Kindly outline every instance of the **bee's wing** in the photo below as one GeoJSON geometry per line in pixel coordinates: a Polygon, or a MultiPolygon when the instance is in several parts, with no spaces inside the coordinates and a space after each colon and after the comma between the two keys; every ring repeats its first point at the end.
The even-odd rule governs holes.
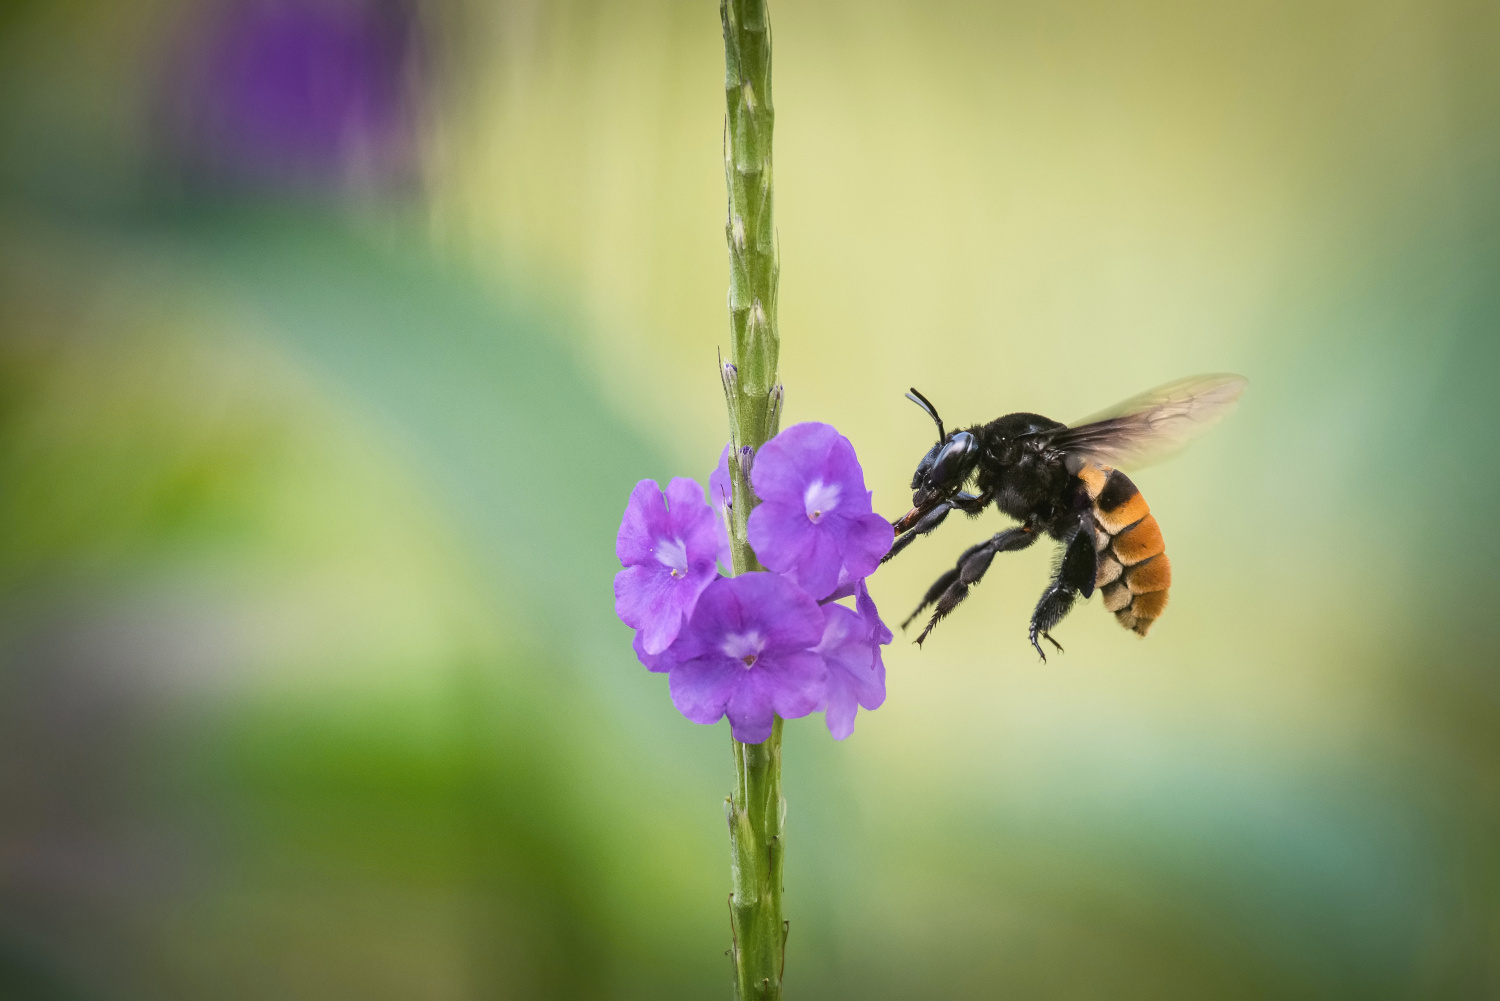
{"type": "Polygon", "coordinates": [[[1248,383],[1244,377],[1230,374],[1211,374],[1183,378],[1137,395],[1112,408],[1048,435],[1051,446],[1105,464],[1138,468],[1171,455],[1226,415],[1235,405],[1248,383]]]}

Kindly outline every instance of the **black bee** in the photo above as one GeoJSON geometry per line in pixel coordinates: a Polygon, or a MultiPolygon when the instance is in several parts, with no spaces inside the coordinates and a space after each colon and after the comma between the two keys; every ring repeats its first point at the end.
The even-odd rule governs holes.
{"type": "Polygon", "coordinates": [[[1114,465],[1139,465],[1173,451],[1226,414],[1241,396],[1247,381],[1236,375],[1205,375],[1171,382],[1070,427],[1033,413],[1012,413],[983,425],[947,433],[935,407],[914,388],[907,395],[937,423],[939,440],[920,461],[912,479],[913,509],[892,523],[898,537],[884,560],[892,559],[918,537],[934,531],[954,508],[976,517],[991,504],[1022,523],[964,551],[955,566],[934,583],[902,628],[931,605],[936,608],[916,642],[920,645],[937,623],[961,603],[998,553],[1025,549],[1044,533],[1062,543],[1062,557],[1030,620],[1029,640],[1045,661],[1039,637],[1062,649],[1049,633],[1070,610],[1078,593],[1087,598],[1100,587],[1105,605],[1125,627],[1143,636],[1166,607],[1171,571],[1160,529],[1135,484],[1114,465]]]}

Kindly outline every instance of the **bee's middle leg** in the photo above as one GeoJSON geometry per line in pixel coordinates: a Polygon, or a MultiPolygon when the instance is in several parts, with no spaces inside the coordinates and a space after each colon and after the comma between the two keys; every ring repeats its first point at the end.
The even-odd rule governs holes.
{"type": "Polygon", "coordinates": [[[967,595],[971,586],[979,582],[998,553],[1024,549],[1036,541],[1037,533],[1030,525],[999,532],[989,540],[971,547],[960,556],[955,567],[940,577],[928,591],[919,605],[902,625],[903,629],[924,610],[931,605],[936,605],[931,618],[916,641],[920,645],[938,622],[952,611],[967,595]]]}
{"type": "Polygon", "coordinates": [[[1044,638],[1061,652],[1063,647],[1050,635],[1049,630],[1057,625],[1070,611],[1076,596],[1080,591],[1086,599],[1093,593],[1097,569],[1097,554],[1092,531],[1080,527],[1068,544],[1053,580],[1038,602],[1030,623],[1029,640],[1045,663],[1046,656],[1038,640],[1044,638]]]}

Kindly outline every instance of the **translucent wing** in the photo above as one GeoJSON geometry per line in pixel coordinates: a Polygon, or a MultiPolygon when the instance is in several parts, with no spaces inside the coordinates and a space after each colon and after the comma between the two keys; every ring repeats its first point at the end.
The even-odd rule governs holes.
{"type": "Polygon", "coordinates": [[[1244,377],[1230,374],[1208,374],[1180,379],[1135,396],[1108,410],[1050,434],[1050,443],[1056,448],[1110,465],[1137,468],[1169,456],[1205,431],[1232,410],[1248,383],[1244,377]]]}

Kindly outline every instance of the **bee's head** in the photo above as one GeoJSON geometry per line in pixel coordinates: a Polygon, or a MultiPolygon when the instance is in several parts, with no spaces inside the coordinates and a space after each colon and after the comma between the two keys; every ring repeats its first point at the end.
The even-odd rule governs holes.
{"type": "Polygon", "coordinates": [[[906,396],[917,404],[932,418],[938,429],[938,440],[919,462],[911,481],[914,509],[922,510],[957,493],[972,472],[979,454],[979,441],[968,431],[947,432],[933,404],[913,388],[906,396]]]}

